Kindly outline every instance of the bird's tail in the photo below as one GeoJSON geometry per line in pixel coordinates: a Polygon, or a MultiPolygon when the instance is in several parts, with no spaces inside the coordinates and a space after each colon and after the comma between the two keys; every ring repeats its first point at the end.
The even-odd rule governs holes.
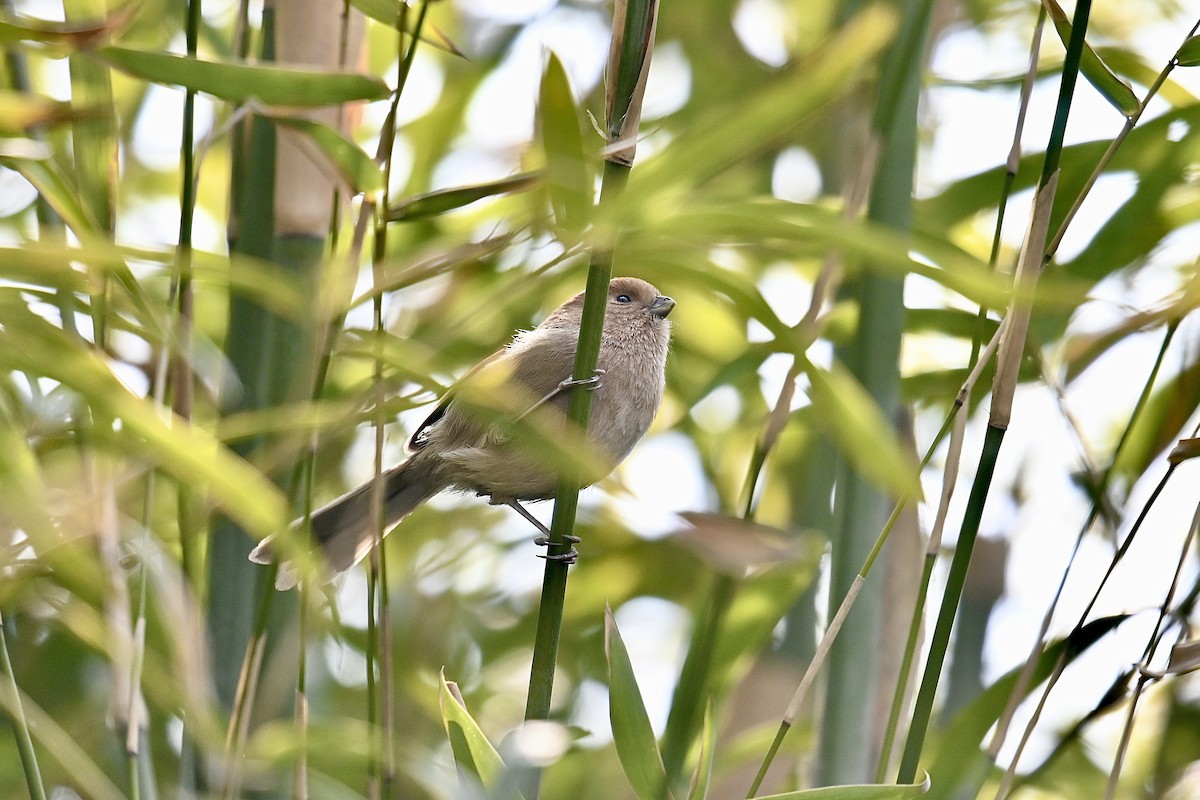
{"type": "MultiPolygon", "coordinates": [[[[343,572],[365,557],[373,543],[375,528],[371,516],[373,480],[321,507],[311,515],[312,536],[333,573],[343,572]]],[[[412,458],[384,473],[384,531],[392,527],[441,489],[422,464],[415,466],[412,458]]],[[[268,564],[274,559],[271,536],[261,542],[249,556],[256,563],[268,564]]],[[[295,582],[295,571],[286,563],[282,563],[275,586],[281,589],[290,588],[295,582]]]]}

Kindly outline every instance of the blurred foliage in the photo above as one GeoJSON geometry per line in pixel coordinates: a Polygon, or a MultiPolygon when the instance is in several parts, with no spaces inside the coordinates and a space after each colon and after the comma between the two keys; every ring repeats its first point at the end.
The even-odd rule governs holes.
{"type": "MultiPolygon", "coordinates": [[[[544,46],[558,55],[581,110],[603,117],[602,65],[611,12],[602,4],[570,0],[505,4],[436,2],[403,97],[390,175],[391,225],[377,265],[386,289],[383,376],[388,419],[385,462],[394,462],[429,403],[467,369],[582,288],[587,248],[617,242],[617,272],[646,278],[677,300],[666,402],[638,460],[582,498],[582,558],[569,584],[554,713],[577,736],[543,777],[545,797],[633,797],[605,728],[605,603],[613,609],[648,707],[664,712],[688,630],[701,619],[717,570],[662,521],[672,511],[740,512],[748,466],[792,355],[812,359],[759,483],[756,518],[795,537],[794,560],[745,570],[716,650],[713,714],[718,733],[712,796],[743,796],[728,776],[762,756],[765,718],[777,722],[795,682],[779,690],[766,715],[733,723],[752,666],[775,655],[783,616],[821,569],[816,536],[796,530],[809,454],[828,442],[880,486],[911,487],[909,446],[884,425],[828,354],[854,331],[857,309],[832,303],[809,350],[796,328],[827,255],[908,279],[902,389],[918,413],[941,419],[966,374],[972,336],[996,329],[996,313],[977,324],[976,304],[1004,307],[1007,281],[986,266],[1005,153],[939,137],[939,126],[957,113],[948,90],[997,99],[996,128],[1012,128],[1019,57],[993,69],[938,60],[941,45],[1020,50],[1028,40],[1037,5],[991,0],[941,8],[919,160],[970,151],[970,173],[922,184],[911,235],[841,218],[842,194],[861,158],[862,118],[897,17],[889,4],[754,0],[663,3],[638,157],[623,207],[581,228],[579,195],[598,164],[563,165],[564,140],[534,126],[536,97],[563,102],[563,86],[540,87],[544,46]],[[547,169],[569,181],[569,196],[527,185],[547,169]]],[[[263,476],[289,471],[319,436],[313,491],[317,504],[370,477],[373,358],[368,261],[348,303],[331,277],[316,297],[271,262],[227,254],[231,149],[236,119],[254,111],[311,132],[311,144],[364,189],[379,185],[370,166],[388,101],[348,107],[355,124],[349,141],[294,115],[301,100],[383,96],[396,77],[396,30],[370,21],[363,61],[345,77],[235,65],[235,6],[206,4],[199,39],[200,67],[179,57],[186,4],[152,0],[108,10],[73,2],[67,23],[54,3],[4,3],[0,21],[0,602],[16,680],[30,712],[45,782],[87,797],[131,793],[124,739],[134,612],[145,607],[146,746],[161,795],[174,797],[223,752],[226,720],[213,699],[202,621],[207,597],[181,570],[181,532],[223,515],[260,534],[285,524],[287,496],[263,476]],[[317,401],[224,415],[254,376],[238,375],[222,355],[233,296],[298,322],[346,319],[330,342],[329,374],[317,401]],[[173,82],[217,94],[200,96],[192,335],[183,337],[175,310],[182,92],[173,82]],[[187,364],[197,388],[190,420],[153,393],[164,353],[187,364]],[[80,751],[116,789],[89,784],[80,751]],[[242,444],[259,436],[267,443],[241,459],[242,444]]],[[[499,753],[522,718],[541,569],[525,523],[476,499],[449,497],[422,507],[386,542],[396,691],[398,797],[462,797],[443,720],[443,671],[499,753]]],[[[1194,321],[1200,113],[1194,82],[1175,74],[1102,174],[1094,194],[1114,193],[1049,272],[1035,306],[1030,384],[1050,374],[1070,390],[1178,321],[1194,321]]],[[[365,580],[360,570],[315,601],[306,648],[311,724],[303,738],[282,715],[293,699],[296,663],[266,662],[242,779],[247,790],[273,789],[306,744],[313,796],[364,795],[374,732],[365,724],[365,580]]],[[[1194,418],[1200,398],[1200,330],[1181,323],[1173,357],[1116,467],[1115,501],[1126,517],[1138,513],[1141,487],[1194,418]]],[[[1117,796],[1185,797],[1200,762],[1195,675],[1159,687],[1117,796]]],[[[1148,0],[1098,7],[1089,38],[1105,64],[1140,97],[1185,36],[1175,4],[1148,0]]],[[[1021,789],[1052,797],[1092,796],[1111,769],[1111,730],[1076,736],[1021,789]]],[[[1111,127],[1076,136],[1065,150],[1054,231],[1124,119],[1105,104],[1111,127]]],[[[0,799],[26,796],[15,740],[0,735],[0,799]]],[[[360,200],[343,206],[326,273],[344,264],[360,200]]],[[[1042,157],[1034,144],[1021,157],[1013,191],[1034,185],[1042,157]]],[[[1111,434],[1095,447],[1107,464],[1129,409],[1111,408],[1111,434]]],[[[1062,51],[1046,37],[1040,85],[1053,86],[1062,51]]],[[[998,263],[1006,271],[1019,247],[1007,235],[998,263]]],[[[585,154],[602,146],[580,113],[585,154]]],[[[1163,552],[1159,581],[1165,587],[1175,554],[1163,552]]],[[[1125,648],[1116,660],[1127,667],[1141,652],[1125,648]]]]}

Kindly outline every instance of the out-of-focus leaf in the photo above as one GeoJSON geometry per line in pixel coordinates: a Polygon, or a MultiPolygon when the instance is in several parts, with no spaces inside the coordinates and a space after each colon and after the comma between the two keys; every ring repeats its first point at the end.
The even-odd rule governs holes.
{"type": "Polygon", "coordinates": [[[824,423],[840,451],[854,468],[875,486],[893,496],[919,498],[921,492],[917,462],[912,452],[902,446],[894,428],[862,387],[844,367],[836,363],[827,371],[810,364],[806,371],[810,381],[814,412],[824,423]]]}
{"type": "Polygon", "coordinates": [[[578,110],[564,66],[555,53],[551,52],[541,82],[538,112],[539,125],[546,161],[544,180],[547,187],[557,223],[568,232],[577,233],[586,226],[593,204],[594,175],[585,154],[578,110]]]}
{"type": "Polygon", "coordinates": [[[164,412],[130,392],[95,353],[83,349],[62,331],[31,312],[9,313],[5,315],[4,328],[0,333],[0,367],[49,378],[72,388],[97,410],[122,423],[123,440],[138,447],[166,471],[190,486],[205,488],[228,515],[252,533],[263,537],[282,528],[288,518],[286,502],[278,488],[251,466],[233,454],[205,432],[177,418],[164,419],[164,412]]]}
{"type": "Polygon", "coordinates": [[[163,52],[108,46],[95,51],[97,56],[118,69],[144,80],[180,86],[238,103],[257,100],[268,105],[306,107],[328,105],[359,100],[379,100],[388,97],[391,91],[384,82],[374,77],[351,72],[323,71],[311,67],[299,69],[231,61],[217,62],[163,52]]]}
{"type": "Polygon", "coordinates": [[[921,782],[914,784],[842,785],[802,790],[766,796],[759,796],[757,800],[906,800],[924,795],[928,792],[931,783],[927,773],[921,782]]]}
{"type": "Polygon", "coordinates": [[[1160,378],[1158,387],[1154,390],[1126,439],[1126,443],[1112,466],[1113,474],[1129,481],[1136,480],[1163,451],[1177,438],[1200,400],[1200,360],[1187,365],[1167,380],[1160,378]]]}
{"type": "Polygon", "coordinates": [[[33,42],[63,46],[71,50],[80,50],[92,47],[104,41],[134,18],[138,3],[128,2],[100,23],[81,24],[54,22],[7,14],[0,15],[0,44],[10,45],[25,42],[33,42]]]}
{"type": "Polygon", "coordinates": [[[498,180],[474,185],[437,190],[407,198],[389,207],[387,218],[388,222],[408,221],[436,215],[465,206],[484,198],[511,192],[525,191],[535,186],[542,177],[539,173],[522,173],[498,180]]]}
{"type": "Polygon", "coordinates": [[[1177,54],[1176,63],[1180,66],[1193,66],[1200,65],[1200,36],[1192,36],[1181,46],[1177,54]]]}
{"type": "Polygon", "coordinates": [[[1182,674],[1200,669],[1200,639],[1176,644],[1172,648],[1167,671],[1172,674],[1182,674]]]}
{"type": "Polygon", "coordinates": [[[881,4],[871,5],[840,28],[834,37],[810,58],[776,75],[762,90],[738,100],[736,114],[726,108],[715,109],[711,118],[694,124],[672,142],[671,147],[633,172],[623,203],[648,214],[653,209],[671,210],[673,203],[660,197],[664,189],[681,195],[749,156],[786,140],[815,110],[852,90],[859,78],[872,73],[880,53],[890,40],[896,26],[896,13],[881,4]]]}
{"type": "MultiPolygon", "coordinates": [[[[938,778],[929,794],[930,800],[940,800],[961,796],[963,781],[981,776],[987,768],[987,758],[979,748],[988,731],[1001,715],[1018,680],[1022,667],[1017,667],[989,686],[977,699],[957,713],[951,723],[938,737],[938,743],[931,757],[929,771],[938,778]]],[[[1072,636],[1049,643],[1043,648],[1026,691],[1031,691],[1048,678],[1061,657],[1069,663],[1127,619],[1129,615],[1116,615],[1095,620],[1087,624],[1072,636]]]]}
{"type": "MultiPolygon", "coordinates": [[[[350,4],[367,16],[395,30],[411,35],[411,25],[402,27],[406,16],[400,12],[406,4],[398,0],[350,0],[350,4]]],[[[430,22],[426,20],[418,38],[422,42],[462,58],[463,53],[445,34],[430,22]],[[427,29],[432,29],[435,35],[430,35],[427,29]]]]}
{"type": "Polygon", "coordinates": [[[605,647],[608,661],[610,716],[615,747],[623,769],[634,791],[641,800],[662,800],[667,782],[665,770],[648,714],[635,678],[631,662],[610,608],[605,607],[605,647]]]}
{"type": "MultiPolygon", "coordinates": [[[[1085,41],[1081,64],[1081,69],[1085,77],[1110,104],[1128,118],[1138,112],[1140,103],[1129,86],[1118,78],[1085,41]]],[[[1070,20],[1056,0],[1043,0],[1043,4],[1052,20],[1056,30],[1065,48],[1070,39],[1072,26],[1070,20]]]]}
{"type": "Polygon", "coordinates": [[[705,708],[705,713],[700,740],[700,750],[695,769],[689,787],[688,800],[703,800],[707,798],[712,776],[715,751],[716,733],[715,713],[711,697],[705,708]]]}
{"type": "Polygon", "coordinates": [[[459,770],[475,779],[486,789],[492,789],[506,767],[498,752],[487,739],[457,694],[457,687],[451,682],[445,681],[444,671],[440,681],[439,706],[443,723],[459,770]]]}
{"type": "Polygon", "coordinates": [[[689,524],[673,534],[678,540],[716,570],[740,579],[750,567],[796,559],[804,552],[801,538],[772,527],[726,515],[700,512],[684,512],[680,514],[689,524]]]}
{"type": "Polygon", "coordinates": [[[58,101],[42,95],[0,89],[0,136],[17,136],[27,133],[32,127],[50,127],[83,115],[85,112],[73,108],[70,103],[58,101]]]}
{"type": "Polygon", "coordinates": [[[63,175],[56,162],[42,158],[0,157],[0,165],[16,171],[32,184],[43,198],[75,234],[81,238],[98,230],[98,223],[90,209],[81,202],[78,190],[67,176],[63,175]]]}
{"type": "Polygon", "coordinates": [[[357,145],[332,128],[322,123],[302,118],[268,115],[276,124],[303,133],[337,169],[354,193],[372,194],[383,188],[384,176],[378,164],[357,145]]]}

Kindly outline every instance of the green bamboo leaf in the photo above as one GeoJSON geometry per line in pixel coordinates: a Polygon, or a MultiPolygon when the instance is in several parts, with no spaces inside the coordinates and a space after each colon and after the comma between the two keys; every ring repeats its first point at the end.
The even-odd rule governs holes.
{"type": "Polygon", "coordinates": [[[51,378],[81,394],[93,408],[122,423],[121,441],[132,442],[169,473],[192,486],[205,485],[222,509],[251,533],[262,536],[275,532],[287,522],[287,505],[279,489],[256,470],[218,443],[211,435],[176,418],[164,418],[164,412],[126,388],[96,353],[82,348],[64,332],[31,312],[6,314],[0,337],[0,367],[51,378]]]}
{"type": "Polygon", "coordinates": [[[74,51],[89,48],[106,39],[134,19],[137,3],[129,2],[102,22],[80,24],[57,22],[29,18],[19,15],[0,15],[0,44],[10,45],[28,42],[62,46],[74,51]]]}
{"type": "MultiPolygon", "coordinates": [[[[350,4],[368,17],[397,31],[411,35],[411,26],[405,26],[406,16],[402,13],[405,3],[395,0],[350,0],[350,4]]],[[[430,22],[426,21],[417,38],[424,43],[463,58],[463,53],[446,35],[430,22]],[[428,34],[427,29],[432,29],[433,35],[428,34]]]]}
{"type": "Polygon", "coordinates": [[[80,238],[98,231],[98,222],[89,208],[82,203],[78,189],[70,178],[64,174],[57,162],[50,158],[15,156],[0,157],[0,165],[18,173],[33,185],[40,195],[71,230],[80,238]]]}
{"type": "Polygon", "coordinates": [[[715,751],[716,733],[715,714],[711,697],[706,706],[700,742],[701,749],[695,770],[689,787],[688,800],[703,800],[707,798],[712,776],[715,751]]]}
{"type": "Polygon", "coordinates": [[[538,113],[540,131],[546,159],[546,169],[544,177],[557,223],[567,231],[578,233],[586,226],[593,206],[594,175],[585,154],[578,110],[564,66],[555,53],[551,52],[541,82],[538,113]]]}
{"type": "Polygon", "coordinates": [[[391,90],[378,78],[356,73],[320,70],[312,67],[301,69],[233,61],[208,61],[161,51],[151,51],[109,46],[97,50],[96,55],[107,63],[138,78],[159,83],[180,86],[238,103],[256,100],[269,105],[307,107],[328,105],[358,100],[377,100],[387,98],[391,90]]]}
{"type": "Polygon", "coordinates": [[[930,788],[929,776],[927,774],[921,782],[909,784],[847,785],[816,788],[766,796],[762,796],[757,800],[906,800],[924,795],[930,788]]]}
{"type": "Polygon", "coordinates": [[[621,765],[633,789],[641,800],[662,800],[666,785],[666,773],[651,724],[633,670],[629,657],[610,608],[605,606],[605,646],[609,670],[610,713],[614,742],[621,765]]]}
{"type": "Polygon", "coordinates": [[[828,372],[809,363],[806,371],[811,383],[811,397],[815,413],[825,424],[842,452],[856,470],[874,485],[896,497],[920,497],[919,471],[915,455],[901,445],[892,425],[862,387],[844,367],[836,363],[828,372]]]}
{"type": "Polygon", "coordinates": [[[442,719],[458,768],[475,779],[487,790],[494,789],[505,768],[502,758],[483,733],[476,722],[456,695],[457,687],[445,680],[444,670],[440,679],[439,705],[442,719]]]}
{"type": "Polygon", "coordinates": [[[298,131],[308,137],[333,164],[348,184],[352,192],[372,194],[382,189],[384,185],[384,174],[375,160],[354,143],[329,126],[316,121],[302,118],[277,115],[265,115],[278,125],[298,131]]]}
{"type": "MultiPolygon", "coordinates": [[[[1100,58],[1090,45],[1085,42],[1080,68],[1086,78],[1111,105],[1127,117],[1135,115],[1141,105],[1129,85],[1122,81],[1100,58]]],[[[1056,30],[1065,48],[1070,39],[1072,26],[1068,16],[1056,0],[1043,0],[1044,5],[1052,20],[1056,30]]]]}
{"type": "Polygon", "coordinates": [[[1186,40],[1179,50],[1176,57],[1176,63],[1180,66],[1193,66],[1200,65],[1200,35],[1195,35],[1186,40]]]}
{"type": "Polygon", "coordinates": [[[490,182],[438,190],[406,198],[390,207],[387,216],[388,222],[408,221],[436,215],[468,205],[481,199],[511,192],[525,191],[535,186],[541,177],[540,173],[527,172],[490,182]]]}
{"type": "Polygon", "coordinates": [[[0,136],[21,136],[34,127],[51,127],[79,116],[83,113],[72,107],[70,103],[55,100],[44,95],[6,90],[0,90],[0,136]]]}

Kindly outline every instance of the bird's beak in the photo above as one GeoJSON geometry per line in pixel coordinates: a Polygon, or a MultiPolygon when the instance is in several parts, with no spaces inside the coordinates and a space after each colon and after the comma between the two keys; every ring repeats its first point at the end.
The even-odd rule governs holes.
{"type": "Polygon", "coordinates": [[[657,296],[654,301],[650,304],[649,309],[650,313],[660,318],[665,318],[669,314],[676,304],[672,298],[664,296],[657,296]]]}

